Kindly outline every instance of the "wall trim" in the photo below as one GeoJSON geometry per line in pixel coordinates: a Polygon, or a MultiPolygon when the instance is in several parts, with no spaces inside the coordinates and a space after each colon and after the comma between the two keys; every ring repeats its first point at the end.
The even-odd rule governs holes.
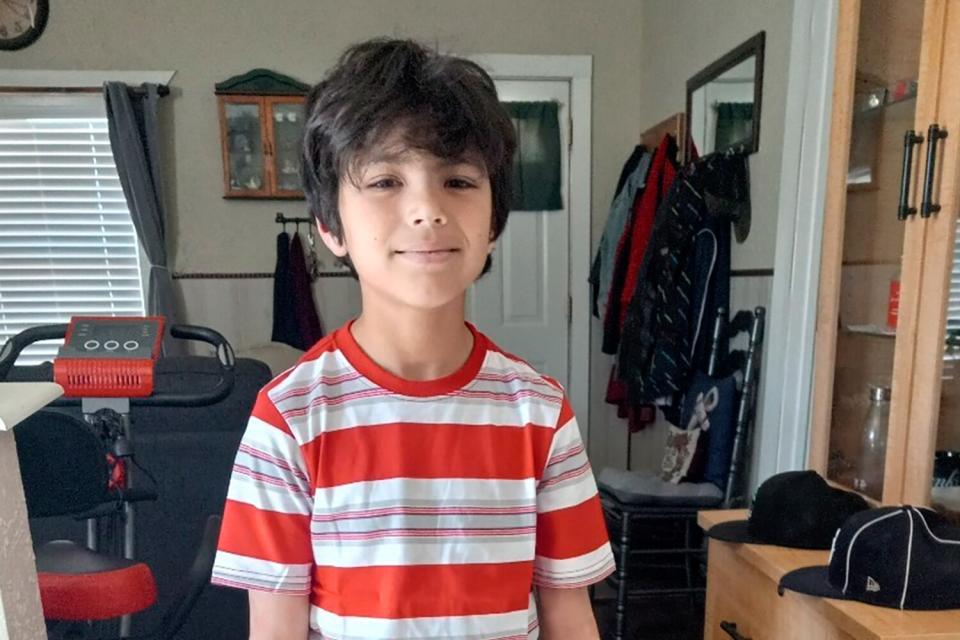
{"type": "Polygon", "coordinates": [[[754,487],[771,475],[788,470],[805,468],[807,459],[814,342],[829,139],[836,35],[839,0],[796,0],[793,12],[785,121],[793,124],[784,131],[775,261],[769,323],[767,356],[764,365],[765,400],[760,421],[759,445],[751,480],[754,487]]]}
{"type": "Polygon", "coordinates": [[[19,87],[39,87],[75,88],[100,87],[105,81],[118,81],[134,85],[148,82],[158,84],[168,85],[177,71],[155,71],[89,70],[48,70],[36,69],[26,70],[0,69],[0,86],[19,87]]]}
{"type": "Polygon", "coordinates": [[[590,429],[590,311],[588,278],[590,266],[592,208],[591,204],[592,94],[592,55],[533,55],[487,54],[470,56],[470,59],[484,67],[493,78],[505,80],[566,80],[570,82],[570,109],[573,125],[569,162],[570,176],[570,224],[569,228],[570,248],[570,295],[572,299],[572,320],[570,330],[569,374],[567,394],[576,415],[583,440],[588,445],[590,429]]]}

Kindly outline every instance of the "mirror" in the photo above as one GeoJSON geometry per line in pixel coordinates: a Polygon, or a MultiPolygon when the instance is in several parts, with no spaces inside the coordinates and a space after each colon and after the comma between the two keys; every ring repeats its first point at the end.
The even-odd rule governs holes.
{"type": "MultiPolygon", "coordinates": [[[[757,152],[759,145],[759,126],[760,120],[765,32],[761,32],[729,52],[689,79],[687,83],[687,102],[688,142],[700,157],[711,153],[734,149],[749,153],[757,152]]],[[[693,157],[688,146],[686,158],[693,157]]]]}

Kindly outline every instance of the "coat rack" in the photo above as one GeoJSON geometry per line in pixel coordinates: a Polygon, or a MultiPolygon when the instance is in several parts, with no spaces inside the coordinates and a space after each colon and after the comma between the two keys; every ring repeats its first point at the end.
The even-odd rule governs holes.
{"type": "Polygon", "coordinates": [[[642,132],[640,138],[640,143],[647,147],[651,151],[657,147],[665,135],[669,134],[674,137],[678,148],[677,160],[680,164],[684,163],[686,155],[686,142],[687,130],[685,113],[677,112],[642,132]]]}

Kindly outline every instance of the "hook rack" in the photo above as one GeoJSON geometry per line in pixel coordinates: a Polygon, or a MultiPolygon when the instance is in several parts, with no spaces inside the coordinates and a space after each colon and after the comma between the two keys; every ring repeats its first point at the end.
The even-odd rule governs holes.
{"type": "Polygon", "coordinates": [[[314,221],[309,217],[287,217],[281,212],[276,212],[275,223],[282,224],[285,226],[289,223],[299,226],[301,223],[310,224],[314,221]]]}

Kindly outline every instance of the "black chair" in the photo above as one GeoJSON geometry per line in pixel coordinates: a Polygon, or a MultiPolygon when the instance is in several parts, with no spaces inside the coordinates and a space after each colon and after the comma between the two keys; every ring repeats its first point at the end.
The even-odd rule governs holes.
{"type": "MultiPolygon", "coordinates": [[[[97,438],[81,420],[56,412],[40,410],[15,427],[14,435],[29,518],[68,516],[84,518],[95,512],[109,515],[110,511],[119,511],[124,496],[108,488],[110,475],[106,451],[97,438]]],[[[145,610],[155,602],[157,594],[153,574],[144,563],[93,551],[71,540],[57,540],[38,546],[35,552],[41,601],[46,619],[66,622],[68,636],[83,636],[83,625],[71,624],[111,619],[145,610]]]]}
{"type": "Polygon", "coordinates": [[[725,321],[726,314],[721,312],[714,328],[708,374],[714,377],[740,371],[742,382],[736,404],[736,425],[726,483],[723,489],[710,482],[676,484],[663,480],[658,474],[605,469],[598,476],[598,487],[618,569],[606,582],[617,591],[615,640],[625,639],[629,599],[637,597],[695,595],[704,593],[705,553],[702,534],[696,523],[697,511],[704,509],[735,508],[746,503],[746,464],[754,419],[760,358],[762,349],[765,309],[759,306],[753,311],[740,311],[728,325],[725,321]],[[749,333],[747,350],[736,350],[725,356],[721,355],[722,346],[741,333],[749,333]]]}
{"type": "MultiPolygon", "coordinates": [[[[28,515],[32,520],[67,516],[78,520],[97,515],[103,517],[120,512],[125,495],[109,488],[110,473],[104,448],[98,438],[82,420],[60,412],[47,410],[34,414],[15,427],[14,435],[28,515]]],[[[73,540],[57,540],[38,545],[35,549],[41,600],[50,638],[83,638],[100,629],[89,626],[91,622],[108,620],[145,611],[156,602],[158,591],[153,572],[145,563],[91,550],[73,540]]],[[[175,597],[169,599],[159,621],[147,634],[136,637],[153,640],[171,640],[183,626],[209,580],[220,526],[220,515],[207,517],[198,549],[175,597]]]]}

